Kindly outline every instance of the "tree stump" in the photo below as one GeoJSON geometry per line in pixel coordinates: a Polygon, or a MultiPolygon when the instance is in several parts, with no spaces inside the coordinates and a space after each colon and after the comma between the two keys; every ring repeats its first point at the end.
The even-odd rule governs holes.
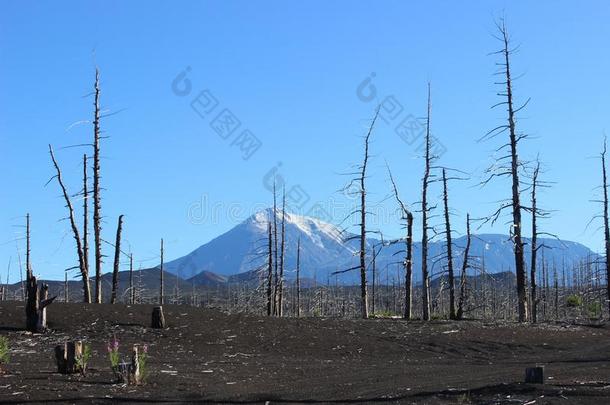
{"type": "Polygon", "coordinates": [[[129,373],[129,383],[132,385],[139,385],[141,382],[141,377],[139,357],[138,347],[139,346],[135,345],[133,346],[131,362],[129,373]]]}
{"type": "Polygon", "coordinates": [[[540,366],[536,367],[534,367],[526,368],[525,382],[527,383],[536,384],[543,384],[544,382],[544,367],[540,366]]]}
{"type": "Polygon", "coordinates": [[[83,345],[81,341],[77,341],[75,342],[67,342],[63,345],[59,345],[55,347],[55,354],[58,372],[62,374],[68,374],[81,373],[83,372],[81,360],[83,355],[83,345]]]}
{"type": "Polygon", "coordinates": [[[162,306],[157,306],[153,308],[152,317],[152,325],[151,323],[152,328],[160,329],[164,329],[166,325],[163,313],[162,306]]]}
{"type": "Polygon", "coordinates": [[[47,329],[46,314],[46,307],[52,303],[57,298],[55,297],[48,299],[48,284],[43,284],[41,288],[35,276],[31,276],[28,281],[27,288],[26,319],[26,329],[33,333],[42,333],[47,329]]]}

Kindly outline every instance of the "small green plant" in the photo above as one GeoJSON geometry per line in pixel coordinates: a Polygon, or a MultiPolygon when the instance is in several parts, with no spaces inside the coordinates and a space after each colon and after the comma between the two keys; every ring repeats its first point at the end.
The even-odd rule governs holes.
{"type": "Polygon", "coordinates": [[[602,315],[601,314],[602,308],[601,309],[601,304],[598,302],[593,302],[588,305],[587,309],[589,314],[589,317],[593,318],[597,318],[602,315]]]}
{"type": "Polygon", "coordinates": [[[148,371],[147,365],[148,355],[148,345],[143,345],[142,350],[142,351],[138,356],[140,372],[140,379],[143,384],[145,382],[149,372],[148,371]]]}
{"type": "Polygon", "coordinates": [[[574,308],[582,306],[582,298],[581,296],[576,294],[571,294],[573,295],[568,296],[566,300],[566,305],[569,307],[574,308]]]}
{"type": "Polygon", "coordinates": [[[91,348],[89,344],[88,344],[83,345],[83,346],[81,355],[75,359],[78,367],[83,375],[86,373],[87,365],[91,357],[91,348]]]}
{"type": "Polygon", "coordinates": [[[120,344],[119,346],[119,342],[115,337],[112,342],[107,344],[107,349],[109,356],[110,361],[112,370],[116,372],[118,368],[119,364],[121,360],[119,350],[120,344]]]}
{"type": "Polygon", "coordinates": [[[9,343],[8,338],[4,336],[0,336],[0,372],[1,370],[3,365],[8,363],[10,359],[9,352],[9,343]]]}

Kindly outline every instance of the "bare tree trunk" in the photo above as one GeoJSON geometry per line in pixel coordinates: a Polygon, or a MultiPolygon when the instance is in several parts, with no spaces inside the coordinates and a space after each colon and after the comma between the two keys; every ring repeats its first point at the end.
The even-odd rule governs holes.
{"type": "Polygon", "coordinates": [[[68,283],[68,275],[66,270],[65,274],[64,287],[64,302],[69,302],[69,298],[68,283]]]}
{"type": "Polygon", "coordinates": [[[95,262],[96,274],[95,272],[96,292],[95,297],[96,303],[102,303],[102,249],[101,226],[101,208],[100,185],[100,108],[99,97],[100,93],[99,80],[99,71],[96,67],[95,83],[94,88],[95,92],[94,99],[94,153],[93,176],[93,205],[94,211],[93,216],[95,251],[95,262]]]}
{"type": "Polygon", "coordinates": [[[431,166],[430,145],[430,118],[431,108],[430,85],[428,83],[428,101],[426,125],[425,156],[425,169],[422,184],[422,200],[421,204],[422,210],[422,261],[421,265],[422,269],[422,306],[423,320],[430,320],[430,290],[428,266],[427,259],[428,261],[428,209],[427,196],[431,166]]]}
{"type": "Polygon", "coordinates": [[[443,194],[445,222],[446,233],[447,253],[448,277],[450,298],[449,307],[450,305],[449,315],[450,319],[456,319],[455,304],[455,285],[453,264],[452,245],[452,237],[451,233],[449,209],[448,198],[447,178],[445,168],[442,172],[443,178],[443,194]]]}
{"type": "Polygon", "coordinates": [[[283,297],[284,275],[284,267],[285,245],[285,220],[286,212],[285,208],[286,204],[286,200],[285,187],[283,190],[282,212],[281,233],[280,261],[279,268],[279,278],[278,309],[278,316],[283,317],[283,297]]]}
{"type": "Polygon", "coordinates": [[[273,245],[272,226],[269,220],[268,227],[268,263],[267,286],[267,316],[272,316],[273,306],[272,302],[273,300],[272,292],[273,270],[273,245]]]}
{"type": "Polygon", "coordinates": [[[49,144],[49,152],[57,174],[55,175],[62,191],[65,202],[69,212],[69,219],[76,245],[77,254],[79,263],[79,267],[83,283],[84,302],[90,303],[91,299],[89,283],[89,278],[86,267],[82,245],[82,243],[76,222],[73,207],[69,195],[63,182],[60,168],[57,162],[56,162],[52,147],[49,144]]]}
{"type": "Polygon", "coordinates": [[[273,300],[273,315],[277,315],[278,312],[277,307],[277,296],[279,288],[278,259],[278,243],[277,220],[277,214],[276,191],[276,187],[275,180],[274,178],[273,195],[273,221],[274,227],[273,231],[274,239],[274,277],[273,300]]]}
{"type": "Polygon", "coordinates": [[[30,278],[33,276],[32,272],[31,261],[31,257],[30,234],[30,213],[26,214],[26,283],[29,283],[30,278]]]}
{"type": "Polygon", "coordinates": [[[133,279],[133,254],[130,254],[129,259],[129,264],[130,262],[129,269],[129,288],[130,300],[130,304],[135,304],[135,293],[133,279]]]}
{"type": "Polygon", "coordinates": [[[413,216],[411,212],[407,212],[407,234],[406,247],[405,274],[405,309],[404,318],[408,320],[412,319],[412,266],[413,262],[412,257],[413,233],[413,216]]]}
{"type": "Polygon", "coordinates": [[[160,251],[160,281],[159,300],[159,304],[162,305],[164,304],[164,242],[162,238],[161,240],[160,251]]]}
{"type": "Polygon", "coordinates": [[[604,144],[603,151],[601,155],[602,164],[603,186],[604,201],[603,199],[604,211],[603,215],[604,217],[604,224],[605,246],[605,256],[606,272],[607,280],[606,278],[607,295],[609,310],[609,316],[610,314],[610,233],[609,216],[608,209],[609,211],[608,196],[607,174],[606,169],[606,140],[604,140],[604,144]]]}
{"type": "MultiPolygon", "coordinates": [[[[83,233],[82,238],[83,254],[84,264],[88,278],[90,273],[89,270],[89,224],[89,217],[88,210],[89,204],[88,200],[89,196],[88,184],[87,165],[88,161],[86,153],[83,156],[83,233]]],[[[87,279],[87,283],[89,290],[89,297],[88,303],[91,303],[91,298],[90,283],[87,279]]]]}
{"type": "Polygon", "coordinates": [[[115,247],[115,251],[113,271],[112,287],[111,300],[111,304],[115,304],[117,297],[118,281],[120,262],[120,252],[121,236],[123,219],[124,215],[120,215],[118,219],[117,231],[116,236],[115,247]]]}
{"type": "Polygon", "coordinates": [[[297,243],[297,250],[296,273],[296,285],[297,289],[296,296],[296,313],[297,317],[301,316],[301,296],[300,273],[300,238],[299,236],[297,243]]]}
{"type": "Polygon", "coordinates": [[[458,305],[457,315],[456,316],[458,320],[463,318],[464,307],[466,300],[466,289],[467,277],[466,272],[469,266],[468,260],[471,243],[470,220],[469,214],[467,214],[467,243],[464,252],[464,257],[461,271],[460,284],[460,295],[458,305]]]}
{"type": "Polygon", "coordinates": [[[517,283],[518,315],[519,322],[523,322],[527,321],[526,288],[526,284],[523,243],[522,238],[522,228],[520,194],[519,170],[519,161],[517,147],[518,141],[518,137],[516,133],[515,116],[515,111],[513,103],[512,81],[510,67],[510,53],[508,32],[503,22],[500,28],[504,47],[502,51],[504,58],[506,93],[506,99],[508,118],[508,126],[510,138],[511,171],[512,185],[512,211],[513,219],[512,232],[514,244],[515,262],[515,267],[517,283]]]}
{"type": "Polygon", "coordinates": [[[365,148],[363,162],[359,179],[360,185],[360,221],[360,250],[359,254],[360,262],[361,301],[361,314],[362,318],[367,319],[369,315],[368,310],[367,282],[366,277],[366,189],[365,184],[366,176],[366,172],[369,156],[369,141],[374,125],[379,113],[379,109],[378,108],[372,121],[368,132],[365,138],[365,148]]]}
{"type": "Polygon", "coordinates": [[[530,284],[531,294],[531,319],[533,323],[537,323],[537,305],[538,301],[537,294],[536,276],[537,256],[538,247],[537,244],[537,237],[538,233],[537,228],[537,217],[538,215],[537,210],[536,189],[540,165],[538,163],[534,170],[533,176],[531,196],[532,212],[532,227],[531,250],[530,284]]]}

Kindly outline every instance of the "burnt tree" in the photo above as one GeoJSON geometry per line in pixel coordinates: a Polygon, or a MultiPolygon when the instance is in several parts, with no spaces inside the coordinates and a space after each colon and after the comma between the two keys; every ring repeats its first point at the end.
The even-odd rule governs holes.
{"type": "Polygon", "coordinates": [[[511,197],[501,203],[500,208],[488,218],[493,224],[506,209],[511,209],[512,218],[510,229],[511,238],[514,248],[515,269],[517,285],[517,309],[519,322],[525,322],[528,318],[527,308],[526,275],[524,255],[524,245],[522,237],[522,209],[520,193],[520,171],[522,164],[519,159],[518,150],[519,142],[528,136],[517,132],[516,125],[516,114],[528,104],[529,100],[519,107],[515,107],[510,60],[513,51],[510,47],[510,38],[504,20],[501,20],[497,25],[499,32],[499,38],[503,48],[493,54],[501,55],[501,62],[496,64],[501,67],[496,74],[502,76],[502,81],[494,83],[503,86],[503,91],[497,94],[505,99],[491,107],[506,106],[507,123],[492,129],[479,140],[491,139],[508,132],[508,141],[497,150],[507,150],[505,155],[499,158],[487,171],[489,177],[481,184],[485,184],[497,177],[509,177],[511,181],[511,197]]]}
{"type": "Polygon", "coordinates": [[[469,255],[471,244],[470,217],[469,213],[467,215],[466,225],[467,235],[466,246],[464,250],[464,256],[461,270],[460,281],[460,292],[457,311],[456,316],[457,319],[463,319],[464,307],[467,297],[467,285],[466,287],[467,279],[467,270],[469,267],[469,255]]]}
{"type": "Polygon", "coordinates": [[[606,145],[606,140],[604,140],[603,150],[601,154],[602,172],[603,201],[604,237],[605,235],[605,253],[606,277],[607,298],[609,309],[609,315],[610,313],[610,235],[608,196],[607,174],[606,167],[606,154],[607,150],[606,145]]]}
{"type": "Polygon", "coordinates": [[[121,249],[120,251],[121,239],[121,235],[124,215],[120,215],[118,219],[117,230],[116,234],[115,247],[115,251],[113,269],[112,287],[111,300],[111,304],[115,304],[117,297],[118,281],[120,262],[120,257],[121,249]]]}
{"type": "Polygon", "coordinates": [[[296,316],[299,317],[301,316],[301,296],[300,273],[300,236],[297,241],[297,246],[296,269],[296,316]]]}
{"type": "Polygon", "coordinates": [[[162,305],[164,304],[164,243],[163,239],[161,239],[160,248],[160,281],[159,300],[159,304],[162,305]]]}
{"type": "Polygon", "coordinates": [[[93,221],[95,249],[95,303],[102,303],[102,247],[101,224],[100,167],[100,98],[99,71],[96,67],[94,90],[94,116],[93,125],[94,129],[93,156],[93,221]]]}
{"type": "Polygon", "coordinates": [[[445,167],[442,171],[443,191],[444,215],[445,222],[446,244],[447,263],[450,303],[449,301],[450,313],[449,315],[450,319],[456,319],[455,298],[455,284],[453,263],[452,240],[449,209],[447,179],[445,167]]]}
{"type": "Polygon", "coordinates": [[[283,317],[283,299],[284,277],[284,268],[285,246],[285,233],[286,201],[286,197],[285,188],[283,189],[282,208],[281,237],[280,250],[279,276],[278,289],[279,287],[278,296],[278,316],[283,317]]]}
{"type": "Polygon", "coordinates": [[[273,246],[272,225],[270,220],[268,223],[268,261],[267,284],[267,289],[266,293],[267,297],[267,316],[272,316],[273,307],[272,303],[273,297],[272,291],[273,275],[273,246]]]}
{"type": "Polygon", "coordinates": [[[430,280],[428,266],[428,213],[429,209],[428,204],[428,189],[430,181],[431,171],[431,165],[433,157],[431,153],[430,117],[431,113],[431,96],[430,85],[428,82],[428,97],[426,123],[425,150],[424,155],[425,163],[424,174],[422,180],[422,198],[421,202],[422,222],[422,257],[421,261],[422,283],[422,312],[424,320],[431,320],[430,307],[430,280]]]}
{"type": "Polygon", "coordinates": [[[388,166],[388,171],[393,190],[394,196],[401,209],[401,219],[406,221],[406,227],[407,233],[405,241],[405,251],[406,255],[403,264],[405,271],[405,300],[404,319],[410,320],[412,317],[412,258],[413,232],[413,215],[410,210],[408,210],[399,195],[398,190],[389,167],[388,166]]]}
{"type": "Polygon", "coordinates": [[[65,203],[68,210],[69,219],[73,235],[75,240],[80,272],[83,283],[83,299],[85,303],[91,303],[91,297],[88,271],[85,263],[85,259],[82,244],[82,242],[76,221],[73,207],[67,190],[63,182],[60,168],[55,158],[51,145],[49,145],[49,151],[52,162],[56,171],[56,175],[52,177],[50,181],[54,178],[56,178],[60,186],[65,203]]]}

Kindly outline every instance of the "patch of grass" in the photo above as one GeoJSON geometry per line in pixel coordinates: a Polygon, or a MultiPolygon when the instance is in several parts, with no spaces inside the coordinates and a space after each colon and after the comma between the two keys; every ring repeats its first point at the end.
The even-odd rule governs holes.
{"type": "Polygon", "coordinates": [[[0,336],[0,367],[4,364],[8,364],[9,360],[10,360],[9,351],[10,350],[8,338],[4,336],[0,336]]]}
{"type": "Polygon", "coordinates": [[[581,296],[576,294],[571,294],[573,295],[568,296],[566,300],[566,304],[569,308],[570,307],[574,308],[582,306],[582,298],[581,296]]]}

